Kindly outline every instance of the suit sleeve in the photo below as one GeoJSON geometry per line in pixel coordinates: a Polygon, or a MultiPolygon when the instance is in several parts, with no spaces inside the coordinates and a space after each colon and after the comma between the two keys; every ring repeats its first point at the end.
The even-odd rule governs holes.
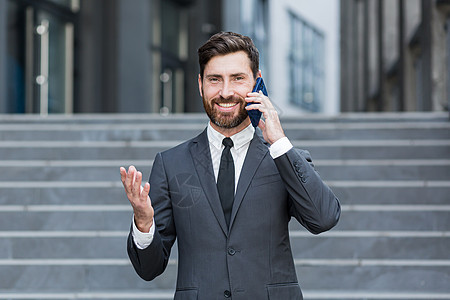
{"type": "Polygon", "coordinates": [[[149,194],[154,211],[154,219],[156,227],[152,243],[145,249],[138,249],[134,243],[131,231],[128,237],[127,250],[130,259],[135,270],[139,276],[145,280],[149,281],[163,273],[168,263],[171,249],[176,239],[176,234],[168,188],[168,182],[161,153],[158,153],[154,161],[150,177],[150,192],[149,194]]]}
{"type": "Polygon", "coordinates": [[[274,160],[290,196],[289,208],[290,214],[296,218],[307,230],[314,234],[318,234],[328,230],[336,225],[340,216],[340,206],[339,201],[332,191],[323,181],[315,170],[309,152],[293,148],[288,151],[288,152],[274,160]]]}

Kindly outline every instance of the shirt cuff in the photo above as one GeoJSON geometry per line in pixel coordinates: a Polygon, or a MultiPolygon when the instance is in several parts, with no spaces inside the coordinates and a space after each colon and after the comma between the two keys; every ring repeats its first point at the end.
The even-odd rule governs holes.
{"type": "Polygon", "coordinates": [[[148,233],[141,232],[137,227],[134,220],[134,214],[132,222],[133,226],[132,234],[133,240],[137,248],[141,250],[145,249],[152,243],[155,230],[155,223],[153,218],[153,223],[148,233]]]}
{"type": "Polygon", "coordinates": [[[274,159],[283,155],[291,149],[294,147],[287,137],[284,137],[278,140],[269,147],[270,154],[272,157],[274,159]]]}

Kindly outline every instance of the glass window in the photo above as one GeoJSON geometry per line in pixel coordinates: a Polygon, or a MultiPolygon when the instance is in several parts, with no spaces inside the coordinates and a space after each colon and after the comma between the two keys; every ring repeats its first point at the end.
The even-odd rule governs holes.
{"type": "MultiPolygon", "coordinates": [[[[67,70],[67,65],[68,59],[72,60],[72,57],[67,57],[67,51],[66,47],[68,39],[73,39],[72,34],[68,33],[68,28],[66,23],[48,12],[38,10],[37,15],[38,25],[46,24],[45,32],[38,38],[40,48],[38,68],[41,68],[44,62],[47,66],[45,85],[47,84],[48,93],[47,97],[46,110],[49,113],[58,113],[71,112],[71,109],[66,107],[66,90],[68,87],[66,82],[67,70]],[[46,53],[42,53],[44,47],[48,47],[46,53]],[[47,46],[42,44],[47,42],[47,46]],[[47,34],[47,38],[43,37],[47,34]]],[[[42,89],[43,85],[39,87],[42,89]]]]}
{"type": "Polygon", "coordinates": [[[8,28],[7,61],[8,76],[7,77],[7,93],[8,105],[7,110],[11,113],[25,113],[25,52],[25,38],[23,34],[25,31],[25,14],[20,5],[14,2],[9,2],[8,7],[8,20],[7,24],[8,28]]]}
{"type": "Polygon", "coordinates": [[[182,11],[179,6],[175,3],[171,1],[161,1],[161,18],[163,31],[161,36],[162,38],[162,50],[166,51],[172,55],[176,58],[180,57],[179,56],[180,48],[180,37],[179,39],[180,31],[180,24],[182,11]]]}
{"type": "Polygon", "coordinates": [[[446,54],[447,64],[447,83],[446,81],[447,89],[447,98],[448,100],[447,105],[447,109],[450,113],[450,16],[448,16],[446,22],[446,45],[447,51],[446,49],[447,56],[446,54]]]}
{"type": "MultiPolygon", "coordinates": [[[[260,53],[260,68],[264,74],[268,74],[266,67],[265,59],[267,51],[267,25],[268,21],[267,4],[267,0],[241,0],[241,11],[242,33],[250,37],[253,41],[258,49],[260,53]]],[[[266,77],[268,76],[262,75],[266,77]]]]}
{"type": "Polygon", "coordinates": [[[160,0],[153,2],[154,12],[153,19],[154,25],[157,30],[153,36],[153,45],[154,63],[160,66],[154,78],[154,86],[156,87],[154,91],[155,99],[159,99],[158,108],[161,114],[176,113],[182,113],[185,109],[184,95],[186,90],[185,82],[188,54],[188,29],[189,25],[188,16],[188,7],[181,5],[179,1],[160,0]]]}
{"type": "MultiPolygon", "coordinates": [[[[44,115],[51,113],[71,113],[73,109],[73,98],[74,74],[73,70],[74,52],[74,26],[71,20],[75,19],[75,14],[68,15],[63,13],[68,11],[65,7],[49,7],[47,1],[29,3],[28,1],[12,1],[8,1],[8,37],[8,59],[8,72],[7,87],[8,104],[7,111],[13,113],[40,113],[44,115]]],[[[74,3],[77,1],[73,0],[66,3],[74,3]]],[[[62,1],[55,1],[59,4],[63,4],[62,1]]]]}
{"type": "Polygon", "coordinates": [[[324,95],[324,34],[312,25],[293,13],[290,13],[290,22],[291,36],[289,72],[290,78],[290,102],[295,105],[312,112],[318,112],[322,110],[322,106],[324,95]]]}
{"type": "Polygon", "coordinates": [[[72,10],[73,12],[77,12],[79,10],[80,4],[80,0],[49,0],[47,1],[52,2],[58,5],[66,7],[72,10]]]}

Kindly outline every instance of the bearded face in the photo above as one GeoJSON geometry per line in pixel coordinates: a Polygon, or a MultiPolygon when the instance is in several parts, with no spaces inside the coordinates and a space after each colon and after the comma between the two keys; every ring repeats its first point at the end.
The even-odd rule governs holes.
{"type": "Polygon", "coordinates": [[[216,56],[210,59],[205,67],[203,76],[198,77],[199,90],[203,100],[203,106],[214,128],[225,135],[228,135],[236,133],[243,129],[251,123],[245,108],[246,104],[245,98],[252,89],[255,83],[255,79],[250,66],[250,61],[247,55],[243,50],[229,54],[216,56]]]}
{"type": "Polygon", "coordinates": [[[246,102],[241,98],[237,96],[234,96],[227,99],[220,97],[215,98],[210,100],[206,99],[203,92],[203,105],[206,112],[211,122],[222,128],[229,129],[237,127],[239,125],[247,118],[248,114],[245,108],[246,102]],[[224,107],[231,107],[236,105],[240,106],[237,109],[229,112],[220,111],[217,106],[224,107]]]}

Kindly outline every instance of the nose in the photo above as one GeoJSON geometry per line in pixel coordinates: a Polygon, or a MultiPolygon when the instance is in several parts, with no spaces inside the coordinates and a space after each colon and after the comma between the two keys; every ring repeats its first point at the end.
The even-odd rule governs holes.
{"type": "Polygon", "coordinates": [[[234,95],[234,90],[229,82],[224,82],[222,87],[219,93],[219,94],[222,98],[226,99],[234,95]]]}

